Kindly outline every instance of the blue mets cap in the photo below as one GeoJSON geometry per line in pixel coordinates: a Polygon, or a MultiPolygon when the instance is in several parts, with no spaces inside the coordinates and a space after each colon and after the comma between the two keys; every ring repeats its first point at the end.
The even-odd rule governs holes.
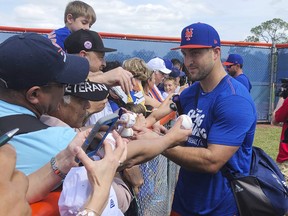
{"type": "Polygon", "coordinates": [[[195,23],[186,27],[182,30],[181,37],[181,43],[179,47],[173,48],[171,50],[182,49],[186,49],[205,48],[212,48],[214,47],[221,46],[220,39],[220,38],[216,30],[211,26],[207,24],[203,23],[195,23]]]}
{"type": "Polygon", "coordinates": [[[237,64],[243,65],[243,59],[240,55],[236,54],[230,54],[225,62],[223,62],[223,65],[227,66],[237,64]]]}
{"type": "Polygon", "coordinates": [[[7,88],[19,90],[31,88],[33,86],[42,86],[52,82],[67,84],[74,84],[82,82],[87,78],[89,70],[89,63],[85,58],[73,55],[68,55],[60,48],[55,46],[48,38],[36,33],[25,33],[12,36],[0,44],[0,77],[1,85],[7,88]]]}

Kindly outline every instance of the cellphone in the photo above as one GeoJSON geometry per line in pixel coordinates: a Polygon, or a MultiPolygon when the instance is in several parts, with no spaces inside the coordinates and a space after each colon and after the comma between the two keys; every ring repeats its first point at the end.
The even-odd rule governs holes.
{"type": "Polygon", "coordinates": [[[170,106],[171,109],[175,111],[177,110],[178,114],[181,115],[183,114],[183,112],[180,102],[180,98],[179,94],[176,94],[172,96],[172,100],[176,106],[176,110],[172,109],[174,108],[170,106]]]}
{"type": "Polygon", "coordinates": [[[103,142],[108,134],[112,129],[119,117],[118,114],[114,113],[103,117],[99,119],[93,127],[83,144],[82,147],[82,148],[87,154],[87,150],[92,142],[92,141],[97,133],[101,127],[105,125],[109,127],[108,128],[103,136],[101,140],[96,146],[93,151],[97,152],[103,143],[103,142]]]}

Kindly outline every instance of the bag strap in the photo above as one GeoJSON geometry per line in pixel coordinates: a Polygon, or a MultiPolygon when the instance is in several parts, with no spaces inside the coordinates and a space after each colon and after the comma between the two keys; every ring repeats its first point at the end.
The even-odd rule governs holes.
{"type": "Polygon", "coordinates": [[[227,163],[221,168],[221,172],[224,177],[226,177],[229,182],[235,179],[236,177],[232,170],[227,163]]]}
{"type": "Polygon", "coordinates": [[[19,128],[19,131],[16,133],[17,135],[27,133],[44,129],[48,128],[49,126],[43,123],[38,119],[34,116],[26,114],[15,114],[17,115],[12,115],[1,117],[0,118],[0,135],[2,135],[8,131],[13,129],[15,128],[19,128]]]}

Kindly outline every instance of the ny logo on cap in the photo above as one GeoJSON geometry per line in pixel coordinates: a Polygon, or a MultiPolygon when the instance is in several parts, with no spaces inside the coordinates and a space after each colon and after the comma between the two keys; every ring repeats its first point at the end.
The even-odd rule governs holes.
{"type": "Polygon", "coordinates": [[[192,28],[188,29],[187,27],[185,34],[186,41],[190,41],[190,39],[193,35],[193,29],[192,28]]]}

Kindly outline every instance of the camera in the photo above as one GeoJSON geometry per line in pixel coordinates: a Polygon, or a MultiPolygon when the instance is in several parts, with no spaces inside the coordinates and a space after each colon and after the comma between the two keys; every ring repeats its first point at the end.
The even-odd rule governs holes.
{"type": "Polygon", "coordinates": [[[179,115],[183,114],[183,112],[180,102],[180,98],[179,94],[174,94],[172,97],[172,102],[174,103],[171,103],[176,105],[176,109],[173,109],[173,106],[172,108],[170,103],[170,108],[175,111],[177,110],[177,111],[179,115]]]}
{"type": "Polygon", "coordinates": [[[281,81],[281,85],[280,90],[279,88],[276,92],[276,96],[283,97],[285,100],[288,96],[288,78],[282,78],[281,81]]]}

